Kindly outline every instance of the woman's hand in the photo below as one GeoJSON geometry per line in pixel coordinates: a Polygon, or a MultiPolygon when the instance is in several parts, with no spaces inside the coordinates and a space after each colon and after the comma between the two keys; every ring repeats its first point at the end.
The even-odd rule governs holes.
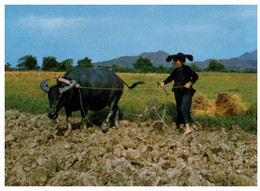
{"type": "Polygon", "coordinates": [[[163,88],[165,84],[164,83],[163,81],[160,85],[161,88],[163,88]]]}
{"type": "Polygon", "coordinates": [[[183,86],[188,89],[189,89],[191,85],[190,83],[187,83],[183,86]]]}

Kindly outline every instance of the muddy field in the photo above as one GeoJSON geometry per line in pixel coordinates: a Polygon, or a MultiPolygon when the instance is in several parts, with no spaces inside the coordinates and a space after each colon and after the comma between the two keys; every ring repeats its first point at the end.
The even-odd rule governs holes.
{"type": "Polygon", "coordinates": [[[120,121],[119,129],[112,128],[105,134],[96,126],[81,131],[79,127],[79,119],[73,118],[74,130],[70,133],[61,131],[65,123],[65,116],[59,116],[56,125],[44,115],[31,115],[8,109],[5,113],[5,186],[12,186],[88,186],[181,186],[185,185],[198,186],[230,185],[239,186],[255,186],[257,182],[257,135],[249,134],[235,128],[231,131],[225,132],[224,128],[218,131],[194,130],[190,135],[183,137],[174,124],[164,130],[163,136],[157,128],[150,133],[147,129],[153,122],[143,122],[135,123],[124,120],[120,121]]]}

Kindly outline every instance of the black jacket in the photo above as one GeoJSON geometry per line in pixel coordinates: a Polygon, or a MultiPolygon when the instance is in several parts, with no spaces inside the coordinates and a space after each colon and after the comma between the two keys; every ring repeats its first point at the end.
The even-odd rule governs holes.
{"type": "MultiPolygon", "coordinates": [[[[173,86],[173,92],[175,86],[184,86],[186,83],[191,82],[193,84],[197,81],[198,77],[198,76],[189,66],[182,64],[181,68],[175,68],[171,74],[164,80],[164,84],[167,84],[173,81],[174,80],[175,82],[173,86]],[[180,83],[179,76],[177,74],[180,69],[181,69],[184,76],[185,76],[183,80],[180,83]]],[[[192,91],[194,95],[195,91],[192,87],[190,88],[192,91]]],[[[181,89],[183,90],[187,89],[185,88],[181,89]]]]}

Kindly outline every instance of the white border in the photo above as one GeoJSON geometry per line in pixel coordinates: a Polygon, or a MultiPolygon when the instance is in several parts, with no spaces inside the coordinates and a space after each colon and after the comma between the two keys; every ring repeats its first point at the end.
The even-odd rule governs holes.
{"type": "MultiPolygon", "coordinates": [[[[0,164],[1,166],[0,183],[1,190],[6,190],[29,189],[35,190],[42,189],[46,190],[47,189],[74,189],[74,187],[5,187],[5,165],[4,158],[5,154],[4,151],[5,129],[4,131],[5,123],[5,107],[4,103],[5,87],[4,73],[5,53],[5,38],[4,34],[5,30],[5,5],[69,5],[73,5],[77,4],[84,5],[120,5],[118,4],[127,5],[162,5],[166,4],[185,5],[189,4],[190,5],[259,5],[259,0],[243,0],[245,1],[237,0],[219,0],[215,1],[203,0],[198,1],[190,0],[176,0],[172,1],[166,0],[132,0],[130,1],[110,0],[51,0],[0,0],[0,19],[1,23],[0,28],[0,35],[1,42],[0,47],[1,53],[0,57],[1,69],[1,82],[0,89],[2,90],[0,94],[1,100],[0,104],[1,109],[0,114],[1,126],[1,138],[0,136],[1,144],[1,153],[0,164]]],[[[259,186],[255,187],[76,187],[76,189],[80,189],[111,190],[132,189],[136,190],[143,189],[149,190],[165,189],[170,190],[174,189],[183,190],[203,190],[222,189],[227,190],[244,189],[257,190],[259,186]]],[[[257,34],[259,34],[259,7],[257,7],[257,34]]],[[[257,48],[259,48],[259,36],[257,39],[257,48]]],[[[258,168],[258,185],[259,183],[259,166],[258,168]]],[[[259,96],[256,97],[259,104],[259,100],[260,102],[259,96]]],[[[259,83],[257,83],[257,87],[259,91],[259,83]]],[[[260,78],[259,73],[257,73],[258,79],[260,78]]],[[[260,58],[259,53],[258,54],[258,58],[260,58]]],[[[259,130],[258,132],[258,138],[259,136],[259,130]]],[[[259,120],[259,113],[258,118],[259,120]]],[[[258,126],[259,128],[259,121],[258,126]]]]}

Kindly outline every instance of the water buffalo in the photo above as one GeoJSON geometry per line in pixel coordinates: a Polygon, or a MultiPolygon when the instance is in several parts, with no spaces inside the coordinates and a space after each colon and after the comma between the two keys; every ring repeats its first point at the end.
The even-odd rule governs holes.
{"type": "Polygon", "coordinates": [[[83,127],[87,127],[86,122],[87,112],[88,110],[97,111],[109,105],[110,110],[105,120],[101,125],[101,129],[104,133],[108,130],[110,118],[115,113],[115,125],[118,129],[119,124],[118,121],[119,110],[118,103],[123,92],[124,84],[130,89],[134,88],[137,85],[144,82],[136,82],[130,87],[118,76],[112,71],[107,69],[101,68],[76,67],[68,72],[61,78],[63,80],[57,80],[57,84],[49,88],[45,83],[50,79],[46,79],[41,82],[41,88],[44,92],[48,93],[48,97],[50,104],[50,111],[48,117],[52,119],[57,119],[59,110],[64,106],[65,108],[67,124],[69,129],[71,130],[71,118],[72,112],[80,110],[82,118],[83,127]],[[64,83],[67,81],[68,83],[64,83]]]}

